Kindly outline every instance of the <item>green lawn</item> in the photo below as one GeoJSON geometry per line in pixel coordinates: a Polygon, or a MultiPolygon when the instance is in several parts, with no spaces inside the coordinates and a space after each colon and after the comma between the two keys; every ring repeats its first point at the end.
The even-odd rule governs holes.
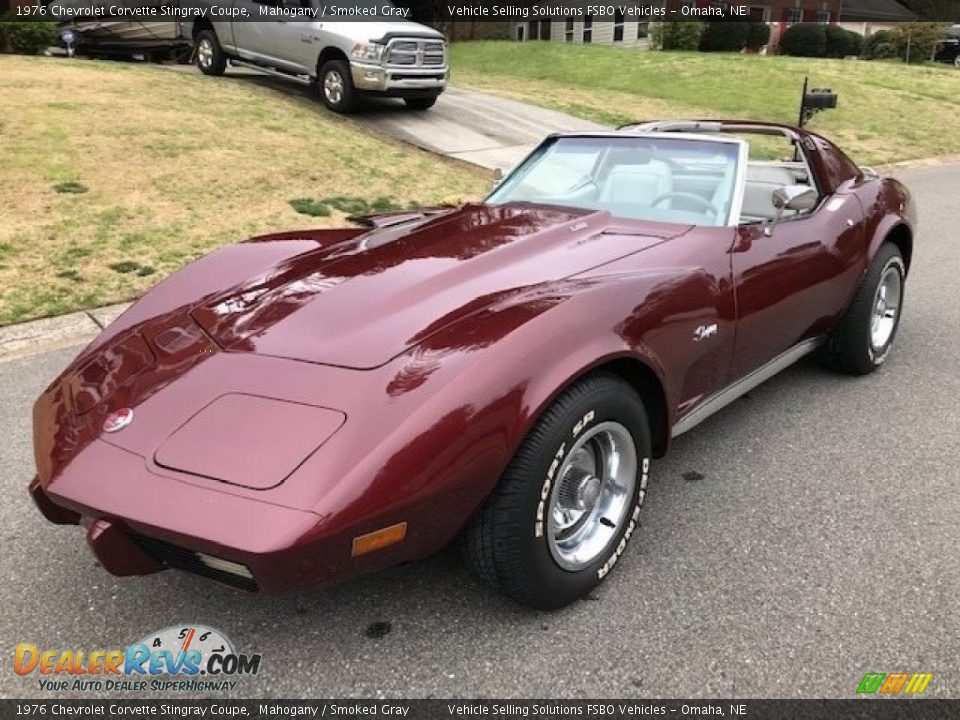
{"type": "Polygon", "coordinates": [[[141,64],[0,55],[0,189],[0,325],[131,299],[169,273],[211,249],[261,232],[343,225],[347,214],[361,210],[434,203],[452,197],[482,194],[489,186],[489,173],[384,139],[326,111],[317,99],[281,92],[249,79],[213,78],[141,64]]]}
{"type": "Polygon", "coordinates": [[[744,118],[795,123],[804,75],[810,75],[811,86],[828,86],[839,93],[839,108],[816,116],[809,128],[831,138],[858,161],[875,164],[960,152],[960,72],[948,65],[906,66],[898,63],[815,59],[712,53],[652,52],[609,47],[541,42],[465,42],[453,44],[451,63],[456,84],[531,102],[608,124],[668,117],[717,117],[744,118]]]}

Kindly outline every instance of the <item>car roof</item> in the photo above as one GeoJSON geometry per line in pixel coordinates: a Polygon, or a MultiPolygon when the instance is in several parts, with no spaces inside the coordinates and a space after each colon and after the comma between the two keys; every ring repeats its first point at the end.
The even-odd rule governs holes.
{"type": "Polygon", "coordinates": [[[560,133],[554,133],[548,136],[552,138],[563,137],[602,138],[606,137],[611,138],[637,137],[653,139],[685,140],[736,145],[746,142],[738,137],[684,132],[631,130],[618,130],[605,131],[580,131],[560,133]]]}

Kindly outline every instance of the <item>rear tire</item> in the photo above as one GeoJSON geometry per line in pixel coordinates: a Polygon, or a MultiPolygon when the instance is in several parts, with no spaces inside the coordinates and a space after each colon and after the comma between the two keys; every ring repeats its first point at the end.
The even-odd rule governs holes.
{"type": "Polygon", "coordinates": [[[357,94],[354,88],[349,64],[343,60],[335,59],[324,63],[319,72],[317,83],[317,89],[324,104],[328,109],[341,114],[351,113],[356,107],[357,101],[357,94]]]}
{"type": "Polygon", "coordinates": [[[832,368],[854,375],[865,375],[877,369],[888,357],[898,328],[903,304],[906,267],[899,249],[893,243],[884,243],[877,252],[851,304],[820,354],[820,359],[832,368]]]}
{"type": "Polygon", "coordinates": [[[524,440],[493,493],[464,534],[464,548],[468,559],[481,577],[510,598],[537,608],[556,609],[586,595],[604,579],[622,554],[637,525],[647,481],[651,452],[649,425],[640,397],[626,381],[612,373],[598,372],[575,383],[550,406],[524,440]]]}
{"type": "Polygon", "coordinates": [[[436,96],[432,97],[420,98],[404,98],[404,101],[409,109],[417,111],[424,111],[434,106],[437,100],[436,96]]]}
{"type": "Polygon", "coordinates": [[[224,74],[226,68],[227,58],[220,45],[215,32],[211,29],[203,29],[196,36],[196,60],[197,66],[203,74],[211,76],[219,76],[224,74]]]}

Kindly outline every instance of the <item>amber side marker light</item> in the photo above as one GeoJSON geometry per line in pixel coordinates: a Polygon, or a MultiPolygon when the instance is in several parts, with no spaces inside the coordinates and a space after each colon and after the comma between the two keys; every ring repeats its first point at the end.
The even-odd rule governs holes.
{"type": "Polygon", "coordinates": [[[407,528],[407,522],[402,522],[354,538],[352,544],[352,556],[354,557],[381,549],[404,540],[407,528]]]}

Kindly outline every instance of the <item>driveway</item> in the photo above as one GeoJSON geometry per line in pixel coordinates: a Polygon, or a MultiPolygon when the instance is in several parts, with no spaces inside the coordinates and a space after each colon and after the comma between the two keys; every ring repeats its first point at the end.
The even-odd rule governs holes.
{"type": "MultiPolygon", "coordinates": [[[[960,554],[960,412],[960,308],[955,299],[957,257],[952,200],[943,188],[960,187],[960,166],[902,170],[920,206],[921,227],[897,346],[883,369],[867,378],[849,379],[804,362],[761,386],[676,442],[668,458],[656,463],[639,533],[607,582],[588,599],[556,613],[533,613],[500,598],[470,576],[454,551],[341,586],[280,598],[245,595],[192,576],[172,572],[123,580],[106,575],[84,546],[81,528],[49,526],[32,506],[24,490],[33,471],[29,421],[31,401],[78,350],[71,347],[0,364],[0,477],[7,499],[0,507],[5,552],[0,555],[0,633],[7,647],[26,641],[51,649],[121,648],[154,630],[182,623],[204,623],[225,631],[241,651],[263,653],[262,674],[237,688],[238,697],[432,696],[437,697],[851,697],[864,672],[923,671],[936,674],[926,696],[960,696],[960,554]]],[[[18,678],[9,667],[0,676],[0,697],[46,697],[33,678],[18,678]]]]}

